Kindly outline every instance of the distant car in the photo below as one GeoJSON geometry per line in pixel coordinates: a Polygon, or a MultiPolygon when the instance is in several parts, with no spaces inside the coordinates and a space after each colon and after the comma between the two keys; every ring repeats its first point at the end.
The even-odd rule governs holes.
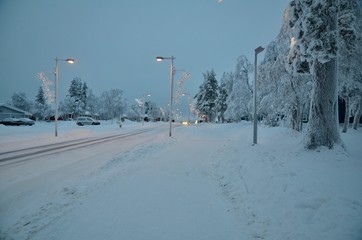
{"type": "Polygon", "coordinates": [[[76,124],[80,126],[87,125],[100,125],[100,122],[90,117],[78,117],[76,121],[76,124]]]}
{"type": "Polygon", "coordinates": [[[4,118],[0,123],[7,126],[19,126],[23,125],[27,126],[31,126],[35,124],[35,121],[32,120],[28,118],[4,118]]]}

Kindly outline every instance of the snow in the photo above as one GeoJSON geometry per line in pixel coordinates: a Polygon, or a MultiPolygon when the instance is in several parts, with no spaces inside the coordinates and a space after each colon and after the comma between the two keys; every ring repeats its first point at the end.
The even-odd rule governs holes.
{"type": "Polygon", "coordinates": [[[141,134],[114,141],[54,154],[12,164],[0,161],[0,239],[162,239],[291,239],[295,240],[314,239],[362,239],[362,151],[361,147],[362,129],[341,135],[347,149],[337,147],[331,150],[324,148],[314,151],[306,151],[301,144],[304,135],[283,127],[272,128],[259,126],[258,145],[252,145],[252,124],[245,122],[234,124],[200,124],[173,128],[173,138],[168,138],[168,123],[138,123],[126,122],[121,129],[116,122],[102,122],[100,126],[76,126],[74,122],[59,122],[59,138],[54,138],[54,123],[37,123],[32,127],[7,127],[0,125],[0,153],[11,150],[59,142],[68,142],[78,139],[91,139],[102,136],[135,132],[141,130],[149,130],[141,134]]]}

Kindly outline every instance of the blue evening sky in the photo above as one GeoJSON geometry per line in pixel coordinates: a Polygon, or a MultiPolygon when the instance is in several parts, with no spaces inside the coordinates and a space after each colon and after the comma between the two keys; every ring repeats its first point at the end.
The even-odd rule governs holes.
{"type": "MultiPolygon", "coordinates": [[[[253,62],[255,47],[265,46],[275,38],[280,29],[283,12],[290,0],[124,0],[0,0],[0,102],[9,101],[13,92],[25,92],[29,100],[34,100],[41,82],[35,77],[38,72],[45,72],[50,80],[54,78],[55,57],[64,58],[73,58],[77,61],[72,66],[64,62],[59,62],[59,99],[64,99],[68,91],[71,80],[79,76],[98,97],[104,91],[116,88],[122,89],[130,103],[135,103],[134,98],[141,98],[144,93],[151,93],[150,100],[156,102],[158,106],[166,106],[169,101],[170,85],[169,81],[170,61],[157,63],[154,58],[159,55],[166,57],[175,56],[175,69],[184,69],[191,73],[191,79],[185,82],[184,91],[194,96],[203,80],[203,73],[214,68],[219,81],[223,72],[234,71],[237,57],[244,54],[253,62]]],[[[175,79],[175,91],[181,72],[177,72],[175,79]]]]}

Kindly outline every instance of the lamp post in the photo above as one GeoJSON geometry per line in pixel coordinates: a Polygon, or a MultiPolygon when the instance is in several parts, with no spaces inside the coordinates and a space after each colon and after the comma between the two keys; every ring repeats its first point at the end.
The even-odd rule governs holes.
{"type": "Polygon", "coordinates": [[[253,144],[257,144],[257,108],[256,104],[257,90],[257,54],[261,53],[264,49],[263,47],[259,46],[259,47],[255,49],[255,53],[254,72],[254,79],[253,98],[253,107],[254,105],[253,114],[253,144]]]}
{"type": "Polygon", "coordinates": [[[169,137],[173,136],[172,135],[172,110],[173,92],[173,81],[174,71],[173,62],[175,58],[173,56],[169,57],[165,57],[157,56],[156,59],[157,62],[160,62],[164,60],[171,60],[170,75],[170,101],[169,118],[169,137]]]}
{"type": "Polygon", "coordinates": [[[72,64],[76,61],[75,60],[70,58],[66,59],[59,59],[57,56],[55,59],[56,64],[55,69],[54,75],[55,73],[55,117],[55,137],[59,136],[58,135],[58,128],[57,124],[58,118],[58,61],[64,61],[70,63],[68,64],[72,64]]]}

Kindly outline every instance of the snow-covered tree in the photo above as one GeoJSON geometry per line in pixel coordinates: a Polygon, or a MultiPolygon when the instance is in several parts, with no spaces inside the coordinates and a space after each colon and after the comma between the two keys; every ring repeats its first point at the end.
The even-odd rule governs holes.
{"type": "Polygon", "coordinates": [[[129,119],[133,121],[140,121],[141,117],[142,117],[140,109],[138,102],[137,104],[133,104],[128,107],[125,113],[125,114],[127,117],[129,119]]]}
{"type": "Polygon", "coordinates": [[[286,8],[283,18],[282,27],[275,40],[266,47],[265,55],[264,59],[260,65],[258,71],[258,88],[260,89],[258,95],[258,100],[260,100],[258,111],[259,115],[263,116],[263,120],[265,124],[272,126],[279,124],[281,117],[288,122],[293,129],[299,131],[302,129],[302,118],[305,113],[309,104],[311,87],[311,74],[306,74],[302,75],[293,73],[287,63],[289,51],[291,46],[290,42],[292,37],[292,29],[289,23],[290,21],[289,10],[286,8]]]}
{"type": "Polygon", "coordinates": [[[39,87],[38,93],[36,96],[34,108],[36,117],[41,119],[42,121],[49,113],[50,115],[49,110],[50,109],[44,92],[43,87],[39,87]]]}
{"type": "Polygon", "coordinates": [[[9,103],[9,105],[11,105],[24,111],[31,112],[32,112],[32,104],[27,98],[26,94],[23,92],[19,92],[17,93],[13,93],[12,97],[11,95],[11,100],[9,103]]]}
{"type": "Polygon", "coordinates": [[[52,82],[52,81],[48,79],[45,73],[41,72],[39,73],[37,73],[37,77],[41,82],[42,80],[42,87],[46,101],[49,105],[50,104],[54,102],[54,98],[55,94],[54,95],[54,90],[51,90],[52,82]]]}
{"type": "Polygon", "coordinates": [[[147,116],[151,121],[154,121],[161,118],[161,114],[160,110],[157,106],[157,104],[151,101],[146,101],[145,104],[145,113],[147,116]]]}
{"type": "Polygon", "coordinates": [[[100,101],[99,97],[98,97],[94,94],[92,90],[87,88],[88,89],[87,91],[88,93],[86,98],[85,111],[86,111],[92,115],[96,115],[98,116],[100,112],[100,101]]]}
{"type": "Polygon", "coordinates": [[[117,119],[124,114],[126,109],[126,105],[125,100],[123,96],[123,91],[119,89],[112,89],[102,93],[100,99],[100,107],[101,105],[100,111],[101,109],[100,115],[102,119],[117,119]]]}
{"type": "Polygon", "coordinates": [[[295,73],[310,72],[314,79],[312,87],[311,104],[309,118],[309,124],[305,139],[305,146],[310,149],[325,146],[331,148],[335,145],[341,143],[341,141],[338,129],[337,100],[337,70],[336,61],[338,40],[337,23],[337,6],[338,0],[293,0],[290,4],[290,23],[293,30],[293,37],[289,62],[293,67],[295,73]]]}
{"type": "Polygon", "coordinates": [[[84,109],[88,108],[87,107],[88,90],[88,87],[86,82],[84,81],[82,85],[80,99],[84,104],[84,109]]]}
{"type": "Polygon", "coordinates": [[[199,91],[196,97],[197,102],[196,107],[199,112],[200,116],[205,116],[207,122],[208,121],[214,121],[216,114],[216,110],[215,108],[216,104],[216,100],[218,96],[218,83],[214,69],[203,74],[204,78],[204,83],[200,86],[199,91]]]}
{"type": "Polygon", "coordinates": [[[344,100],[346,108],[345,113],[344,124],[342,132],[347,132],[351,110],[351,100],[359,100],[355,96],[360,95],[361,89],[358,82],[358,72],[361,72],[361,46],[358,47],[358,41],[361,45],[360,36],[361,33],[358,24],[357,17],[360,18],[360,13],[361,9],[356,0],[339,0],[338,23],[339,42],[338,57],[339,63],[338,74],[339,86],[338,92],[339,96],[344,100]]]}
{"type": "Polygon", "coordinates": [[[218,97],[216,101],[216,109],[218,120],[224,123],[225,119],[225,118],[224,114],[227,109],[227,102],[226,104],[228,94],[227,93],[226,83],[222,81],[219,87],[219,92],[218,97]]]}
{"type": "Polygon", "coordinates": [[[62,107],[61,108],[64,114],[71,114],[75,116],[78,116],[85,113],[86,109],[87,92],[88,88],[85,82],[83,82],[80,78],[76,77],[71,82],[66,99],[61,103],[62,107]]]}
{"type": "Polygon", "coordinates": [[[228,93],[227,102],[228,107],[225,113],[226,117],[235,121],[240,121],[242,117],[246,117],[251,118],[251,112],[252,108],[251,104],[252,96],[252,90],[250,84],[250,77],[249,77],[253,70],[253,66],[245,56],[241,55],[237,60],[235,72],[233,75],[233,80],[231,85],[231,89],[228,93]]]}

